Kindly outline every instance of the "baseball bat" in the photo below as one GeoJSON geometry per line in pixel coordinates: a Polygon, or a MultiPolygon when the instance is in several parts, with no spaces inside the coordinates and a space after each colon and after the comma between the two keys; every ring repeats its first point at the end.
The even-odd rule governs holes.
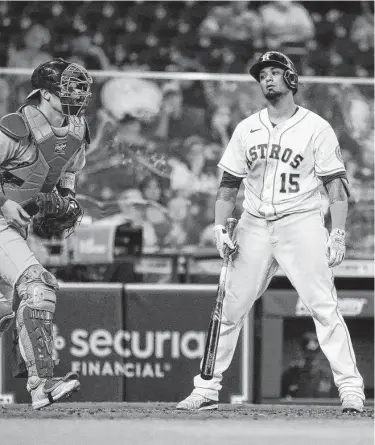
{"type": "MultiPolygon", "coordinates": [[[[220,275],[217,293],[214,307],[211,315],[208,332],[200,375],[203,380],[211,380],[213,376],[220,330],[224,296],[225,298],[225,288],[228,265],[230,253],[228,246],[224,246],[224,255],[220,275]]],[[[233,232],[238,220],[234,218],[228,218],[227,223],[227,228],[230,238],[232,238],[233,232]]]]}

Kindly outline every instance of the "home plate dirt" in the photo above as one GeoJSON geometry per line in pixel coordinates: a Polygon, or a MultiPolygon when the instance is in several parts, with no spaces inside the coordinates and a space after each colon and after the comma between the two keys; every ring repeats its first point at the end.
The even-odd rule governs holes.
{"type": "Polygon", "coordinates": [[[374,443],[374,407],[367,407],[364,413],[357,415],[342,414],[339,406],[330,406],[240,405],[221,405],[217,412],[193,412],[175,411],[175,404],[163,403],[59,403],[40,411],[34,411],[27,405],[0,405],[0,443],[5,445],[39,445],[43,443],[51,445],[221,445],[369,445],[374,443]]]}

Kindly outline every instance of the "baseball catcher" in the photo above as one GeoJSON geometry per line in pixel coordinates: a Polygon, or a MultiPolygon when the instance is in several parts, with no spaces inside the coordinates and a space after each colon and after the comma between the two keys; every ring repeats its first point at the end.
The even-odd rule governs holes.
{"type": "Polygon", "coordinates": [[[0,293],[0,335],[9,328],[15,318],[16,324],[14,347],[13,373],[14,377],[27,377],[27,389],[31,396],[32,408],[39,409],[68,396],[79,389],[80,385],[77,374],[69,373],[62,377],[54,377],[52,353],[53,345],[52,329],[58,286],[56,278],[41,265],[31,251],[26,241],[30,224],[37,236],[44,238],[59,237],[72,232],[82,216],[82,209],[75,198],[76,176],[85,164],[85,152],[90,140],[88,127],[84,115],[91,96],[92,78],[84,68],[59,58],[37,66],[32,75],[31,82],[33,89],[25,103],[15,112],[0,118],[0,274],[2,282],[12,291],[0,293]]]}

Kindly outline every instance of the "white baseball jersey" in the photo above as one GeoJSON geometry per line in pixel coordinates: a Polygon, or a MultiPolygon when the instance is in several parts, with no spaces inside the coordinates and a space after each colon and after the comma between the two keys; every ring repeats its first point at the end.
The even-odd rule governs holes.
{"type": "Polygon", "coordinates": [[[244,178],[245,192],[244,209],[256,216],[274,220],[291,213],[298,213],[320,208],[322,204],[319,189],[322,183],[319,177],[346,171],[341,155],[338,140],[332,128],[328,122],[316,114],[300,106],[296,113],[290,118],[274,127],[270,121],[267,108],[239,122],[218,165],[222,169],[235,176],[244,178]]]}

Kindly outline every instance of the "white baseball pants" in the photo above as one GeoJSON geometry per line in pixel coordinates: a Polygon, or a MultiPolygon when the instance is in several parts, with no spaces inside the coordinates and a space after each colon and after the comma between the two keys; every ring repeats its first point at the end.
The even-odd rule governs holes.
{"type": "Polygon", "coordinates": [[[195,392],[214,400],[218,400],[218,393],[221,388],[222,375],[230,365],[242,326],[245,317],[257,298],[261,296],[267,288],[272,277],[279,265],[289,279],[313,317],[320,346],[330,364],[335,382],[341,398],[345,393],[354,393],[364,399],[363,380],[358,370],[349,332],[338,307],[337,294],[334,284],[332,271],[329,267],[326,255],[326,244],[328,237],[320,210],[290,215],[273,222],[253,216],[245,211],[240,218],[234,236],[237,242],[238,249],[228,268],[226,294],[223,305],[223,315],[213,380],[202,380],[199,374],[194,379],[195,392]]]}

